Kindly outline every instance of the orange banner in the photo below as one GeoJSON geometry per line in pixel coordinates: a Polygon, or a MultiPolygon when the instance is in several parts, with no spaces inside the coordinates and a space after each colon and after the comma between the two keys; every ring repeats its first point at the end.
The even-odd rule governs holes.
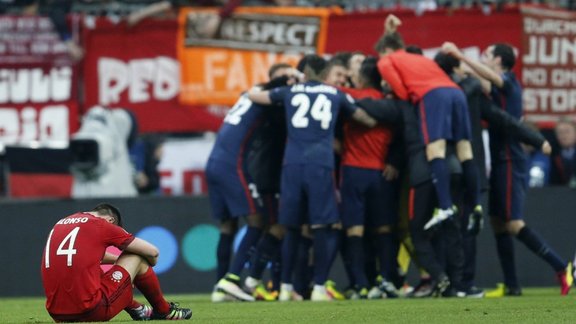
{"type": "Polygon", "coordinates": [[[213,35],[206,35],[201,32],[216,11],[203,9],[191,8],[182,9],[179,15],[178,58],[181,63],[181,76],[182,80],[180,98],[181,104],[210,104],[233,105],[240,93],[248,89],[255,84],[268,81],[268,68],[279,61],[295,65],[303,54],[324,52],[326,42],[328,19],[332,9],[324,8],[281,8],[246,7],[235,10],[234,15],[223,20],[218,31],[213,35]]]}

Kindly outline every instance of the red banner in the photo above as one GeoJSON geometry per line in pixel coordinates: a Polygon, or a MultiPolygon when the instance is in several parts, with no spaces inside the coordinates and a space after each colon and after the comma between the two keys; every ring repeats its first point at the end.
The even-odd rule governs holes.
{"type": "Polygon", "coordinates": [[[124,25],[115,25],[104,19],[99,19],[94,29],[86,30],[84,40],[87,55],[83,61],[84,76],[85,108],[98,104],[110,107],[121,107],[133,111],[137,116],[140,132],[181,132],[217,130],[225,111],[219,106],[182,106],[177,99],[180,92],[180,63],[176,58],[177,21],[146,21],[133,28],[128,28],[124,25]]]}
{"type": "MultiPolygon", "coordinates": [[[[451,41],[463,48],[475,48],[482,49],[495,42],[506,42],[520,49],[521,19],[518,9],[508,9],[501,11],[493,12],[489,15],[485,15],[479,10],[473,9],[463,10],[453,11],[439,10],[426,12],[420,16],[416,16],[413,10],[394,11],[394,12],[402,21],[402,25],[399,29],[407,45],[414,44],[424,49],[436,49],[441,46],[444,41],[451,41]]],[[[385,17],[391,12],[374,12],[331,16],[329,22],[328,36],[326,48],[326,53],[334,53],[340,51],[359,51],[374,54],[374,45],[383,32],[385,17]]]]}
{"type": "Polygon", "coordinates": [[[68,55],[66,48],[52,28],[52,24],[48,18],[33,16],[0,16],[0,143],[6,145],[27,145],[38,142],[42,145],[66,145],[70,135],[78,126],[76,86],[77,82],[77,73],[68,55]]]}
{"type": "MultiPolygon", "coordinates": [[[[95,29],[88,31],[85,35],[86,58],[84,64],[86,107],[97,104],[127,108],[136,112],[142,132],[182,132],[216,130],[227,108],[220,106],[186,105],[179,103],[177,98],[181,95],[181,71],[195,72],[198,80],[218,76],[222,80],[205,83],[215,85],[224,82],[245,85],[249,83],[238,77],[260,73],[251,62],[246,63],[243,54],[233,59],[227,56],[231,49],[208,44],[213,55],[203,56],[202,60],[177,58],[178,40],[177,36],[178,26],[176,21],[146,21],[132,29],[99,20],[95,29]],[[210,75],[197,74],[205,69],[207,60],[213,63],[225,57],[216,70],[212,69],[210,75]],[[232,69],[229,62],[240,63],[232,69]]],[[[477,9],[451,11],[441,10],[426,12],[419,17],[409,10],[393,12],[403,20],[401,31],[407,44],[414,44],[423,48],[426,56],[433,56],[444,41],[453,41],[468,55],[478,58],[485,47],[496,42],[509,43],[517,49],[520,58],[514,70],[525,86],[525,108],[528,119],[540,122],[550,121],[574,111],[576,102],[573,87],[576,82],[570,81],[573,74],[569,64],[575,64],[570,49],[570,32],[575,28],[567,28],[575,14],[555,11],[552,18],[549,10],[542,9],[521,11],[517,8],[506,8],[486,15],[477,9]],[[554,46],[558,46],[560,62],[552,64],[545,60],[553,54],[554,46]],[[566,27],[562,35],[545,28],[546,24],[560,25],[566,27]],[[542,60],[531,59],[531,55],[542,52],[547,53],[542,60]],[[546,83],[540,79],[546,76],[546,83]]],[[[356,50],[374,54],[373,46],[382,33],[384,19],[389,12],[380,12],[330,15],[326,27],[325,53],[356,50]]],[[[212,96],[211,103],[225,102],[212,96]]],[[[225,93],[230,94],[240,91],[239,87],[225,93]]],[[[201,92],[202,96],[210,96],[211,92],[201,92]]],[[[275,61],[266,56],[265,60],[275,61]]],[[[245,34],[233,34],[239,37],[245,34]]]]}
{"type": "Polygon", "coordinates": [[[524,86],[524,106],[527,119],[542,124],[547,124],[551,126],[562,116],[571,116],[575,121],[576,102],[576,13],[532,7],[522,7],[524,33],[522,39],[524,50],[522,54],[523,70],[522,82],[524,86]]]}

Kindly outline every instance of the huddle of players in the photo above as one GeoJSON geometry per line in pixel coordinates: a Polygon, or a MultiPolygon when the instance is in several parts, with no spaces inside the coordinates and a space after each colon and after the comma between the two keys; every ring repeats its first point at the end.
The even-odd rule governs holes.
{"type": "Polygon", "coordinates": [[[516,277],[511,236],[515,236],[554,268],[562,288],[562,294],[567,294],[572,282],[571,264],[565,262],[522,221],[522,207],[525,191],[525,164],[520,141],[549,151],[549,145],[541,135],[520,124],[521,108],[520,88],[511,70],[515,55],[509,45],[497,44],[487,49],[494,68],[467,59],[452,43],[446,43],[434,61],[407,51],[397,30],[401,20],[391,15],[385,21],[385,33],[375,46],[381,58],[366,57],[359,53],[336,56],[328,62],[315,55],[304,56],[296,70],[285,64],[274,65],[270,71],[270,82],[252,89],[243,95],[225,118],[206,169],[210,199],[214,215],[222,224],[218,252],[218,279],[211,300],[302,300],[305,296],[314,301],[326,301],[341,297],[333,287],[326,284],[332,263],[340,249],[354,298],[398,297],[397,289],[403,284],[397,273],[399,203],[402,177],[409,183],[406,211],[409,220],[410,252],[428,280],[411,296],[483,296],[484,292],[474,287],[475,236],[484,223],[480,200],[487,187],[480,122],[485,119],[490,124],[492,167],[490,182],[490,211],[506,285],[499,294],[518,295],[522,293],[516,277]],[[276,295],[264,289],[261,279],[268,262],[273,262],[276,295]],[[246,217],[247,230],[232,260],[232,241],[237,230],[239,217],[246,217]],[[489,81],[484,84],[462,70],[462,60],[478,75],[489,81]],[[339,194],[336,189],[335,170],[335,152],[339,154],[339,194]],[[242,284],[240,277],[247,260],[250,264],[249,274],[242,284]],[[311,272],[308,259],[312,249],[311,272]],[[497,102],[504,97],[507,103],[497,102]]]}

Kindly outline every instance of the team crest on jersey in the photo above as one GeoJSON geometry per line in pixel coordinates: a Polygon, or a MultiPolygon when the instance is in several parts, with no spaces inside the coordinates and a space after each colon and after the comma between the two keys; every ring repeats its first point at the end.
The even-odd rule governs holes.
{"type": "Polygon", "coordinates": [[[111,276],[112,280],[117,283],[118,283],[122,280],[123,276],[123,273],[120,271],[114,271],[111,276]]]}

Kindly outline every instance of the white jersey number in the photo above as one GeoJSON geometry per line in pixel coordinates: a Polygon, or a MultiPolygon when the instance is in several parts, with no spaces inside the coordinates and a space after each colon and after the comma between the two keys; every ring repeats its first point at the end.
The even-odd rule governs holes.
{"type": "Polygon", "coordinates": [[[232,125],[238,125],[241,121],[243,116],[250,108],[253,102],[246,97],[247,96],[242,96],[236,103],[229,111],[225,117],[223,121],[232,125]]]}
{"type": "MultiPolygon", "coordinates": [[[[67,255],[67,265],[68,267],[72,266],[72,257],[78,252],[74,247],[75,241],[79,232],[80,227],[76,227],[71,231],[66,236],[60,243],[56,251],[56,255],[67,255]]],[[[45,249],[45,268],[50,268],[50,244],[52,236],[54,230],[52,230],[49,235],[45,249]]]]}
{"type": "Polygon", "coordinates": [[[297,94],[292,99],[291,104],[298,108],[291,120],[292,124],[295,128],[306,128],[309,124],[308,111],[310,111],[310,116],[315,120],[320,122],[321,128],[325,130],[329,128],[332,117],[331,107],[332,103],[324,94],[320,94],[313,103],[310,109],[310,100],[308,96],[304,94],[297,94]]]}

